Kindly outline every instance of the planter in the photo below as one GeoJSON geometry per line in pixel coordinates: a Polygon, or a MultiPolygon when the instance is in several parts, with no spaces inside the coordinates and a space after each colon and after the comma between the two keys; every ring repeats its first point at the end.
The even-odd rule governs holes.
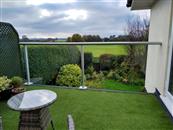
{"type": "Polygon", "coordinates": [[[18,87],[16,88],[14,87],[11,92],[12,92],[12,95],[15,95],[21,93],[25,91],[24,87],[18,87]]]}
{"type": "Polygon", "coordinates": [[[12,88],[9,88],[5,90],[1,92],[0,93],[0,100],[8,100],[12,95],[12,88]]]}

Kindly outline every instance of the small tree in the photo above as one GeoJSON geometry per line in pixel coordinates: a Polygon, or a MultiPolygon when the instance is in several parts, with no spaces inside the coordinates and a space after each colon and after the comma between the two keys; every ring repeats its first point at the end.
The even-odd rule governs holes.
{"type": "MultiPolygon", "coordinates": [[[[125,34],[126,33],[128,37],[128,41],[148,41],[149,27],[149,22],[148,18],[141,19],[140,17],[132,17],[134,18],[127,19],[126,23],[127,25],[125,30],[126,30],[125,34]]],[[[130,67],[134,67],[132,66],[138,62],[136,60],[140,58],[141,59],[142,59],[142,62],[140,59],[140,61],[137,63],[141,65],[141,68],[145,69],[145,60],[144,60],[146,57],[146,48],[147,50],[146,46],[128,45],[130,46],[127,46],[128,57],[127,61],[130,65],[130,67]]]]}
{"type": "MultiPolygon", "coordinates": [[[[140,68],[145,68],[145,60],[146,46],[129,45],[127,46],[126,47],[128,54],[129,55],[125,58],[124,62],[121,63],[120,68],[117,73],[122,77],[122,81],[127,82],[131,82],[131,83],[140,78],[140,72],[142,69],[140,68]],[[137,56],[139,58],[140,56],[140,61],[137,60],[137,56]],[[122,71],[119,71],[120,70],[122,71]]],[[[126,40],[131,41],[147,41],[148,39],[148,33],[149,25],[149,21],[145,19],[140,19],[140,17],[135,17],[133,18],[127,19],[126,23],[127,25],[125,29],[125,31],[127,38],[126,40]]]]}
{"type": "Polygon", "coordinates": [[[73,34],[72,39],[71,37],[72,42],[83,42],[84,41],[81,35],[79,34],[73,34]]]}
{"type": "Polygon", "coordinates": [[[72,42],[72,38],[70,37],[68,37],[67,40],[67,42],[72,42]]]}

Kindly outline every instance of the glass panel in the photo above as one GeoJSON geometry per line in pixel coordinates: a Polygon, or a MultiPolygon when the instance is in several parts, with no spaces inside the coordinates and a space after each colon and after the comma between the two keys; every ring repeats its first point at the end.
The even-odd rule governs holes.
{"type": "Polygon", "coordinates": [[[84,47],[85,57],[85,86],[90,87],[88,88],[109,89],[113,90],[130,91],[144,91],[145,72],[146,60],[146,52],[147,46],[141,45],[88,45],[84,47]]]}
{"type": "MultiPolygon", "coordinates": [[[[68,87],[77,87],[81,86],[91,88],[118,90],[131,91],[145,91],[144,88],[145,74],[146,62],[147,46],[143,45],[84,45],[82,49],[80,45],[67,45],[28,45],[28,54],[30,74],[31,80],[34,84],[38,84],[53,85],[64,87],[64,86],[68,87]],[[83,62],[83,67],[81,66],[83,62]],[[82,71],[82,67],[83,68],[83,74],[82,71]]],[[[25,59],[22,59],[23,63],[23,71],[26,75],[25,63],[25,59]]],[[[21,46],[21,52],[24,52],[24,48],[25,47],[21,46]]]]}

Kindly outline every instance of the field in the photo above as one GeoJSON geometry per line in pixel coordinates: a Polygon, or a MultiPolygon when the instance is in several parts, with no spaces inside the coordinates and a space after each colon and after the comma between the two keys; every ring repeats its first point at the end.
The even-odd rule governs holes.
{"type": "MultiPolygon", "coordinates": [[[[126,55],[127,53],[125,47],[126,46],[120,45],[109,45],[105,46],[107,45],[102,46],[98,45],[91,45],[89,46],[85,46],[84,49],[85,52],[91,52],[93,55],[93,57],[98,57],[103,54],[107,54],[120,55],[126,55]]],[[[78,48],[80,49],[80,45],[78,48]]]]}

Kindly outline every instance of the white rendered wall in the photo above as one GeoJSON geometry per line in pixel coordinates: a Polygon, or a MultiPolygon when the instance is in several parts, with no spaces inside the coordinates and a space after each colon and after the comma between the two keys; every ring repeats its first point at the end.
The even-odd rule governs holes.
{"type": "Polygon", "coordinates": [[[157,88],[161,94],[163,94],[165,89],[166,78],[167,72],[167,63],[169,48],[169,42],[170,36],[169,36],[171,28],[172,0],[158,0],[152,8],[151,11],[150,29],[149,34],[149,40],[150,42],[157,41],[162,42],[162,46],[149,46],[148,48],[147,65],[146,74],[145,87],[148,92],[151,93],[155,92],[155,88],[157,88]]]}

